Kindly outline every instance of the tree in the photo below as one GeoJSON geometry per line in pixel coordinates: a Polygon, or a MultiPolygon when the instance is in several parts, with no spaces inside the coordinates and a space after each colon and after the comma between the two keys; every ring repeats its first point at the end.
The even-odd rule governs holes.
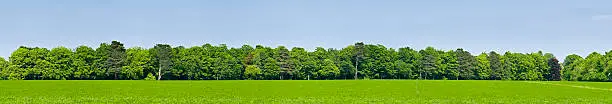
{"type": "Polygon", "coordinates": [[[212,78],[217,80],[222,79],[233,79],[239,77],[241,69],[239,68],[243,67],[239,65],[239,60],[237,60],[228,53],[229,52],[227,47],[225,44],[221,44],[217,46],[214,46],[207,44],[202,47],[206,50],[206,52],[202,54],[205,56],[209,67],[208,72],[212,77],[212,78]]]}
{"type": "Polygon", "coordinates": [[[393,69],[393,60],[395,52],[381,45],[371,45],[369,44],[365,46],[365,52],[364,57],[368,57],[361,61],[361,68],[362,68],[361,72],[364,78],[366,79],[375,78],[384,79],[390,77],[395,73],[393,69]]]}
{"type": "Polygon", "coordinates": [[[73,52],[69,49],[65,47],[57,47],[52,49],[46,59],[50,62],[50,68],[46,68],[44,69],[49,69],[43,72],[47,74],[43,74],[44,79],[52,79],[56,80],[61,79],[70,79],[74,71],[71,65],[72,63],[71,56],[73,56],[73,52]]]}
{"type": "Polygon", "coordinates": [[[413,72],[412,71],[413,66],[411,64],[405,63],[406,62],[400,60],[396,60],[393,65],[394,65],[394,69],[398,71],[397,74],[399,75],[397,75],[399,79],[407,79],[411,77],[413,72]]]}
{"type": "Polygon", "coordinates": [[[355,69],[353,61],[353,56],[355,48],[353,45],[350,45],[340,50],[337,54],[335,60],[341,72],[339,73],[341,74],[340,77],[344,79],[350,78],[355,76],[354,75],[355,69]]]}
{"type": "MultiPolygon", "coordinates": [[[[180,63],[183,61],[182,59],[187,56],[185,56],[183,55],[186,50],[185,47],[181,46],[179,46],[172,48],[172,49],[170,61],[172,62],[171,69],[170,67],[169,73],[171,73],[170,78],[166,77],[164,78],[168,79],[172,79],[176,80],[181,79],[188,79],[186,74],[186,70],[187,68],[176,63],[180,63]]],[[[154,73],[159,72],[159,60],[156,60],[154,56],[156,56],[156,53],[154,48],[150,48],[152,49],[149,49],[152,57],[152,62],[150,62],[151,66],[155,67],[153,68],[144,72],[146,73],[154,73]]],[[[153,79],[156,80],[158,79],[153,79]]]]}
{"type": "Polygon", "coordinates": [[[95,54],[95,50],[89,47],[85,46],[79,46],[78,48],[77,46],[75,53],[71,56],[72,62],[72,69],[74,72],[72,77],[76,79],[94,79],[96,75],[95,72],[96,69],[94,67],[96,58],[95,54]]]}
{"type": "Polygon", "coordinates": [[[578,80],[578,75],[580,75],[576,72],[579,71],[576,69],[582,60],[584,60],[581,56],[574,54],[566,56],[566,57],[563,63],[563,73],[562,73],[564,81],[565,80],[571,80],[575,81],[578,80]]]}
{"type": "Polygon", "coordinates": [[[161,80],[163,74],[167,74],[166,73],[165,71],[169,70],[171,68],[172,60],[171,61],[172,54],[172,50],[173,50],[170,45],[164,44],[157,44],[153,49],[153,59],[156,64],[158,68],[157,75],[157,80],[161,80]]]}
{"type": "Polygon", "coordinates": [[[489,56],[485,53],[482,53],[476,57],[476,59],[478,62],[477,68],[478,70],[476,72],[478,79],[484,80],[488,80],[492,76],[492,72],[491,63],[488,59],[489,56]]]}
{"type": "Polygon", "coordinates": [[[487,58],[490,64],[491,72],[490,79],[497,80],[498,80],[502,79],[503,76],[502,72],[503,68],[502,63],[500,59],[501,56],[495,52],[493,51],[491,51],[488,55],[488,57],[487,58]]]}
{"type": "Polygon", "coordinates": [[[607,78],[604,70],[604,66],[603,55],[600,54],[596,52],[592,52],[594,53],[589,54],[582,63],[579,67],[583,70],[579,71],[580,75],[584,75],[580,78],[580,80],[593,81],[603,81],[607,80],[607,78]]]}
{"type": "Polygon", "coordinates": [[[363,59],[364,49],[364,44],[363,42],[359,42],[355,44],[355,74],[354,76],[355,80],[358,80],[358,72],[359,72],[358,68],[360,59],[363,59]]]}
{"type": "Polygon", "coordinates": [[[27,70],[34,67],[36,64],[35,65],[36,58],[30,58],[34,56],[29,53],[32,48],[22,46],[17,49],[18,50],[13,51],[10,57],[9,58],[9,67],[11,68],[4,69],[2,73],[3,73],[6,79],[15,80],[19,80],[24,79],[24,76],[29,74],[27,70]]]}
{"type": "Polygon", "coordinates": [[[133,48],[128,48],[126,52],[127,56],[126,61],[126,65],[122,67],[121,74],[121,79],[132,79],[136,80],[138,79],[145,78],[144,74],[144,70],[150,69],[153,67],[148,63],[151,62],[149,51],[145,49],[139,47],[135,47],[133,48]]]}
{"type": "MultiPolygon", "coordinates": [[[[403,76],[403,78],[410,79],[417,77],[418,77],[418,73],[414,73],[419,71],[421,65],[421,61],[423,58],[420,53],[415,50],[410,48],[411,47],[406,47],[402,48],[399,48],[398,51],[398,61],[402,61],[407,64],[406,65],[405,67],[409,69],[404,69],[404,71],[400,71],[400,76],[403,76]],[[402,72],[407,72],[405,71],[409,71],[409,73],[404,73],[402,72]]],[[[396,61],[396,65],[401,65],[401,63],[397,62],[396,61]]]]}
{"type": "Polygon", "coordinates": [[[126,52],[125,54],[126,49],[124,48],[123,44],[117,41],[112,41],[110,46],[109,55],[110,55],[107,62],[109,63],[106,65],[110,66],[108,72],[107,70],[107,74],[109,73],[113,73],[114,77],[114,79],[118,79],[118,74],[120,74],[122,68],[125,62],[126,52]]]}
{"type": "Polygon", "coordinates": [[[422,76],[423,77],[426,79],[431,75],[435,73],[435,72],[438,68],[438,64],[436,64],[438,60],[438,54],[437,50],[436,50],[432,47],[428,47],[424,50],[421,50],[420,53],[424,56],[422,60],[422,64],[423,70],[419,70],[419,80],[422,76]]]}
{"type": "Polygon", "coordinates": [[[294,47],[289,53],[292,61],[290,62],[294,62],[294,76],[298,78],[295,79],[309,79],[310,76],[312,76],[312,71],[313,73],[315,63],[311,56],[309,54],[304,48],[294,47]]]}
{"type": "Polygon", "coordinates": [[[602,74],[607,77],[606,81],[612,81],[612,50],[605,53],[607,54],[604,55],[604,59],[601,61],[605,61],[601,63],[605,64],[604,65],[604,69],[602,74]]]}
{"type": "MultiPolygon", "coordinates": [[[[250,62],[250,59],[247,60],[247,56],[248,57],[252,58],[253,57],[248,54],[254,51],[254,48],[252,46],[248,45],[243,45],[242,47],[238,48],[231,48],[230,50],[230,54],[238,60],[242,68],[241,68],[239,73],[244,73],[246,69],[247,65],[252,65],[252,63],[245,63],[248,61],[250,62]]],[[[246,79],[244,75],[240,74],[243,76],[239,76],[241,80],[242,79],[246,79]]]]}
{"type": "Polygon", "coordinates": [[[281,80],[284,78],[292,79],[293,75],[293,70],[294,66],[290,56],[289,55],[289,51],[283,46],[279,46],[277,49],[278,55],[279,55],[278,59],[277,59],[280,66],[280,75],[279,75],[281,80]]]}
{"type": "Polygon", "coordinates": [[[245,79],[250,79],[248,80],[255,79],[259,79],[258,77],[261,73],[261,69],[260,69],[255,65],[247,65],[247,66],[244,72],[245,79]]]}
{"type": "Polygon", "coordinates": [[[459,66],[459,72],[462,79],[471,79],[476,78],[478,74],[476,71],[478,63],[474,56],[472,56],[469,52],[465,51],[462,49],[457,49],[457,54],[459,66]]]}
{"type": "Polygon", "coordinates": [[[6,77],[7,73],[6,73],[9,65],[8,61],[7,61],[2,57],[0,57],[0,80],[6,79],[6,77]]]}
{"type": "MultiPolygon", "coordinates": [[[[197,46],[196,46],[188,48],[182,49],[179,47],[177,55],[174,55],[175,62],[174,67],[176,69],[181,69],[184,77],[186,78],[183,78],[189,80],[198,79],[202,79],[203,75],[202,70],[203,69],[202,65],[204,64],[202,56],[199,52],[203,51],[202,47],[197,46]]],[[[159,73],[159,70],[155,71],[159,73]]],[[[175,73],[179,73],[177,72],[172,72],[175,73]]]]}
{"type": "Polygon", "coordinates": [[[10,65],[6,72],[3,72],[7,74],[7,79],[15,80],[30,79],[35,79],[39,80],[44,79],[43,75],[50,75],[43,72],[47,72],[50,68],[50,64],[47,60],[46,58],[48,55],[49,51],[45,48],[41,48],[37,47],[33,48],[22,46],[12,53],[9,59],[10,65]]]}
{"type": "Polygon", "coordinates": [[[313,59],[311,61],[313,62],[309,64],[311,64],[313,69],[312,72],[315,78],[320,79],[325,79],[324,73],[321,73],[325,66],[324,67],[325,62],[324,60],[329,58],[327,50],[321,47],[317,47],[314,52],[310,53],[313,59]]]}
{"type": "Polygon", "coordinates": [[[561,80],[561,72],[560,74],[561,69],[561,65],[560,65],[558,60],[554,57],[549,59],[548,64],[550,68],[549,72],[550,74],[550,78],[549,76],[548,80],[552,80],[556,81],[561,80]]]}
{"type": "Polygon", "coordinates": [[[92,79],[110,79],[108,76],[110,68],[111,65],[109,64],[111,47],[110,45],[106,43],[103,43],[99,45],[99,46],[95,51],[94,70],[94,74],[92,79]]]}
{"type": "Polygon", "coordinates": [[[325,59],[323,62],[321,70],[318,70],[319,75],[320,73],[319,77],[321,77],[321,79],[332,79],[336,78],[339,74],[340,72],[339,68],[335,65],[333,61],[329,59],[325,59]]]}
{"type": "Polygon", "coordinates": [[[516,74],[518,69],[517,68],[518,64],[516,64],[520,61],[518,61],[519,57],[515,56],[517,55],[510,52],[505,52],[501,58],[500,58],[502,65],[500,72],[499,70],[500,78],[500,79],[505,80],[516,80],[517,78],[517,74],[516,74]]]}
{"type": "Polygon", "coordinates": [[[120,42],[114,41],[109,44],[103,43],[95,50],[86,46],[79,46],[74,50],[61,46],[49,50],[45,48],[21,46],[13,52],[7,61],[0,57],[0,79],[19,80],[57,80],[61,79],[74,80],[141,79],[200,80],[226,80],[247,79],[266,80],[289,79],[308,80],[312,78],[324,80],[333,79],[361,78],[366,79],[415,79],[420,78],[470,80],[474,79],[485,80],[562,80],[585,81],[612,81],[612,50],[603,54],[594,52],[583,58],[575,54],[566,56],[564,63],[559,63],[553,54],[540,51],[531,53],[520,53],[506,52],[502,55],[495,52],[484,53],[474,56],[462,49],[444,51],[430,47],[420,50],[416,50],[406,47],[395,49],[386,47],[382,45],[364,44],[360,42],[341,49],[317,47],[314,51],[310,52],[301,47],[294,47],[290,50],[283,46],[272,48],[260,45],[253,47],[245,45],[239,48],[228,48],[224,43],[216,46],[208,44],[186,48],[182,46],[172,47],[166,44],[158,44],[152,48],[147,49],[138,47],[130,48],[126,50],[120,42]]]}
{"type": "Polygon", "coordinates": [[[553,54],[549,53],[544,54],[542,51],[537,51],[539,52],[533,53],[531,55],[533,59],[534,57],[535,63],[534,61],[535,66],[535,70],[537,75],[537,80],[546,80],[546,78],[551,76],[549,72],[550,67],[549,66],[547,63],[549,62],[550,58],[553,58],[554,56],[553,54]]]}
{"type": "Polygon", "coordinates": [[[464,74],[468,74],[464,72],[466,71],[462,71],[462,66],[460,62],[466,62],[465,59],[461,59],[461,60],[458,58],[463,58],[463,56],[459,57],[457,57],[464,53],[458,51],[463,51],[461,50],[455,51],[452,50],[445,52],[442,54],[441,63],[439,64],[440,68],[444,72],[442,76],[443,78],[441,79],[454,79],[458,80],[461,77],[469,77],[472,75],[462,75],[464,74]],[[463,72],[465,73],[460,73],[463,72]]]}
{"type": "Polygon", "coordinates": [[[278,65],[276,60],[270,57],[269,57],[264,60],[264,64],[262,69],[263,69],[262,71],[264,75],[265,80],[266,79],[270,79],[269,80],[278,78],[278,73],[280,69],[280,66],[278,65]]]}

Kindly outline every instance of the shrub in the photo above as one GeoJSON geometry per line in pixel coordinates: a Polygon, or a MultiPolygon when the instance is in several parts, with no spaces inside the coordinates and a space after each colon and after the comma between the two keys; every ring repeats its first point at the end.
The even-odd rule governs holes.
{"type": "Polygon", "coordinates": [[[149,73],[145,79],[146,80],[156,80],[156,77],[152,75],[154,74],[150,73],[149,73]]]}

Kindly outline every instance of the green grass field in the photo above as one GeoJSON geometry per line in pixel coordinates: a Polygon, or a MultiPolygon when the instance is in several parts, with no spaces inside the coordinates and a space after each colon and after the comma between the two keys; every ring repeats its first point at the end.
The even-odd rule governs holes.
{"type": "Polygon", "coordinates": [[[562,103],[612,103],[612,90],[605,90],[612,88],[612,83],[578,82],[536,82],[514,81],[450,81],[380,80],[343,81],[337,80],[331,81],[297,81],[292,81],[0,81],[0,102],[13,104],[18,103],[148,103],[269,103],[341,103],[345,104],[350,103],[455,103],[518,103],[522,104],[539,103],[551,103],[555,104],[562,103]]]}

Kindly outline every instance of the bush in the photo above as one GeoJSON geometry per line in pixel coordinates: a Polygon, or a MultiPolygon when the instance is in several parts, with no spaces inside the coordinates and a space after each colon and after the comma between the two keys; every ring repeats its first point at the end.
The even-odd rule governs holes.
{"type": "Polygon", "coordinates": [[[149,73],[145,79],[146,80],[156,80],[156,77],[152,75],[154,74],[150,73],[149,73]]]}

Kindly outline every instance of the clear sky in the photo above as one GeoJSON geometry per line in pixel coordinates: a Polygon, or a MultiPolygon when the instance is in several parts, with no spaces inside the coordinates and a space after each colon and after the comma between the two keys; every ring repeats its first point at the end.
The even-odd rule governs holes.
{"type": "Polygon", "coordinates": [[[174,45],[193,46],[206,43],[217,44],[226,44],[232,47],[238,47],[244,44],[273,46],[282,45],[291,47],[296,46],[312,49],[317,46],[329,48],[341,48],[359,41],[363,41],[370,44],[381,44],[394,48],[409,46],[418,49],[430,46],[446,50],[463,48],[475,54],[488,51],[534,52],[540,50],[553,53],[561,59],[567,55],[575,53],[584,56],[593,51],[602,52],[612,50],[612,1],[607,0],[405,0],[2,0],[0,4],[0,56],[8,57],[12,51],[22,45],[51,48],[59,46],[74,48],[80,45],[96,47],[102,42],[118,40],[130,47],[136,46],[151,47],[156,43],[166,43],[174,45]]]}

